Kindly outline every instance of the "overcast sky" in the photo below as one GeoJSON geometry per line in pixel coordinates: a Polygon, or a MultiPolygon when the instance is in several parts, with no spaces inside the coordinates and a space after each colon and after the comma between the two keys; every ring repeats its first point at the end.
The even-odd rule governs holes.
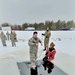
{"type": "Polygon", "coordinates": [[[75,21],[75,0],[0,0],[0,24],[1,24],[5,22],[7,22],[11,24],[22,24],[26,22],[30,23],[34,23],[37,22],[37,23],[41,22],[45,22],[47,20],[51,20],[56,21],[60,19],[61,20],[66,20],[64,21],[73,20],[75,21]]]}

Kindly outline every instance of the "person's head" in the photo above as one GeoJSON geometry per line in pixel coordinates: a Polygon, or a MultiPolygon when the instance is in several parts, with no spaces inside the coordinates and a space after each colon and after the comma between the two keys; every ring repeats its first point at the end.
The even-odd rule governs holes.
{"type": "Polygon", "coordinates": [[[52,48],[56,45],[52,42],[50,44],[51,49],[52,48]]]}
{"type": "Polygon", "coordinates": [[[47,31],[49,31],[49,27],[47,27],[47,31]]]}
{"type": "Polygon", "coordinates": [[[38,32],[37,34],[36,30],[33,34],[33,36],[36,40],[37,36],[38,32]]]}

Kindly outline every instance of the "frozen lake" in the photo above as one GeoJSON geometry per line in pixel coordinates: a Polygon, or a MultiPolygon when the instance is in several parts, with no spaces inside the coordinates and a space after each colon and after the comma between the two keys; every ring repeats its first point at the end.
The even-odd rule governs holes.
{"type": "MultiPolygon", "coordinates": [[[[70,55],[74,56],[75,54],[75,32],[73,31],[51,31],[51,35],[50,42],[54,41],[53,42],[57,45],[55,47],[57,51],[61,51],[70,55]]],[[[24,39],[26,41],[30,40],[28,39],[32,37],[33,33],[33,31],[26,31],[22,32],[24,31],[18,31],[20,32],[16,31],[18,38],[19,39],[24,39]]],[[[43,43],[44,38],[41,34],[45,32],[46,31],[38,31],[38,36],[42,41],[43,43]]]]}
{"type": "MultiPolygon", "coordinates": [[[[3,47],[0,39],[0,75],[11,75],[9,74],[13,75],[20,75],[19,71],[18,70],[18,66],[17,68],[16,62],[23,62],[28,61],[30,60],[29,55],[29,50],[28,52],[29,47],[28,45],[28,41],[32,36],[34,31],[15,31],[17,35],[18,42],[16,44],[17,46],[16,47],[12,47],[11,45],[11,41],[7,41],[6,44],[7,42],[7,47],[3,47]],[[7,70],[5,69],[7,66],[7,70]],[[8,66],[9,64],[9,68],[8,66]],[[12,71],[12,74],[11,73],[12,71]]],[[[75,75],[75,72],[71,69],[73,68],[74,69],[75,66],[74,63],[71,63],[74,61],[69,59],[75,58],[75,32],[73,31],[51,31],[50,43],[53,42],[55,43],[55,47],[57,51],[56,59],[57,60],[53,62],[56,64],[56,65],[67,73],[68,73],[69,70],[69,73],[69,75],[73,75],[71,74],[75,75]],[[71,61],[70,64],[69,62],[67,67],[64,66],[63,65],[67,63],[66,61],[64,63],[64,59],[58,58],[61,57],[63,58],[64,55],[65,60],[67,59],[68,62],[70,60],[71,61]],[[73,67],[68,70],[67,68],[68,68],[69,65],[70,65],[74,66],[74,67],[73,67]],[[61,52],[66,54],[67,55],[61,54],[61,53],[61,52]],[[62,65],[60,63],[62,60],[62,65]],[[72,57],[70,57],[71,55],[72,57]]],[[[44,39],[44,38],[41,34],[45,32],[46,31],[36,31],[38,32],[38,36],[42,41],[43,43],[44,39]]],[[[43,46],[41,47],[39,43],[38,56],[39,58],[40,54],[41,53],[43,48],[44,48],[43,46]]],[[[42,54],[42,58],[44,55],[45,54],[42,54]]],[[[6,34],[6,31],[3,32],[6,34]]],[[[40,57],[38,60],[41,59],[40,57]]]]}
{"type": "MultiPolygon", "coordinates": [[[[57,51],[61,51],[70,55],[75,56],[75,32],[73,31],[51,31],[51,35],[50,42],[54,42],[56,46],[55,47],[57,51]]],[[[16,48],[20,48],[25,46],[22,44],[21,46],[21,43],[27,42],[28,42],[28,41],[32,36],[34,31],[16,31],[17,35],[17,36],[19,43],[16,44],[18,44],[16,48]]],[[[44,39],[44,38],[41,34],[45,32],[46,31],[38,31],[38,36],[42,41],[43,43],[44,39]]],[[[7,48],[10,48],[11,46],[11,42],[8,42],[7,40],[7,48]]],[[[2,48],[3,48],[1,42],[0,44],[0,48],[2,48]]],[[[6,33],[5,31],[4,33],[6,33]]],[[[28,44],[29,43],[27,43],[27,44],[28,44]]],[[[0,49],[0,50],[1,50],[2,49],[0,49]]]]}

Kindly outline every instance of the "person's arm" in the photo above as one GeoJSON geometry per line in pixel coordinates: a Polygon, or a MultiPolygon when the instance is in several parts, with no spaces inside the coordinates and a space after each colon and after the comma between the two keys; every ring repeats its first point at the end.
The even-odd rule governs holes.
{"type": "Polygon", "coordinates": [[[43,36],[45,36],[45,33],[47,32],[42,33],[43,36]]]}
{"type": "Polygon", "coordinates": [[[43,36],[46,34],[42,33],[43,36]]]}
{"type": "Polygon", "coordinates": [[[55,54],[56,54],[56,50],[55,49],[52,53],[51,58],[50,56],[50,60],[54,60],[55,54]]]}
{"type": "Polygon", "coordinates": [[[51,32],[50,31],[48,37],[50,37],[51,36],[51,32]]]}
{"type": "Polygon", "coordinates": [[[41,45],[42,47],[42,42],[39,38],[39,42],[41,45]]]}

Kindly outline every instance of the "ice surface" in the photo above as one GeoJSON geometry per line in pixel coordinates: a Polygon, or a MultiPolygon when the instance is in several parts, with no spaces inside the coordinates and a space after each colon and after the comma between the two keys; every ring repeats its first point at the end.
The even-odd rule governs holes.
{"type": "MultiPolygon", "coordinates": [[[[11,45],[11,41],[7,41],[6,44],[7,42],[7,47],[3,47],[0,39],[0,75],[18,75],[20,74],[17,66],[16,62],[23,62],[30,61],[29,48],[28,44],[28,40],[32,37],[34,31],[14,31],[18,34],[17,35],[18,42],[16,42],[16,47],[12,47],[11,45]]],[[[50,43],[53,42],[55,43],[55,47],[57,52],[56,57],[56,59],[54,61],[55,64],[59,67],[66,72],[68,72],[69,69],[69,71],[69,75],[75,75],[75,72],[73,71],[75,68],[75,64],[74,66],[75,61],[73,60],[75,57],[75,32],[73,31],[51,31],[51,34],[50,43]],[[63,66],[65,64],[66,65],[67,65],[66,61],[67,62],[68,60],[69,64],[67,64],[71,67],[74,67],[73,68],[73,69],[71,68],[71,70],[70,69],[69,67],[68,69],[68,66],[63,66]],[[63,56],[66,56],[64,57],[65,59],[66,60],[62,60],[63,56]],[[61,63],[62,65],[61,65],[57,63],[61,63]],[[63,54],[64,52],[65,54],[65,55],[63,54]],[[59,55],[61,54],[62,56],[59,55]],[[61,58],[61,62],[60,60],[61,58]],[[65,62],[64,64],[63,63],[64,62],[65,62]]],[[[37,60],[41,60],[44,56],[45,52],[43,50],[44,47],[39,44],[38,52],[38,56],[37,60]]],[[[38,36],[42,41],[43,43],[44,39],[44,38],[41,34],[45,32],[46,31],[38,31],[38,36]]],[[[6,34],[6,31],[3,32],[6,34]]]]}

